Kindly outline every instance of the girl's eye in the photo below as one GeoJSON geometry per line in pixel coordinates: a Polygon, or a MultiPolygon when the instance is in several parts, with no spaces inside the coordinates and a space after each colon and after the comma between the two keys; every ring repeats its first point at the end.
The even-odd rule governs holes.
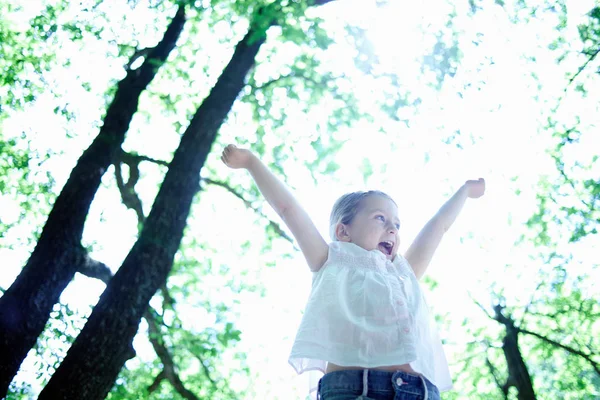
{"type": "Polygon", "coordinates": [[[400,228],[400,224],[395,224],[396,229],[399,230],[400,228]]]}
{"type": "Polygon", "coordinates": [[[376,219],[380,220],[384,222],[385,222],[385,220],[384,216],[380,215],[378,215],[377,217],[376,215],[376,219]]]}

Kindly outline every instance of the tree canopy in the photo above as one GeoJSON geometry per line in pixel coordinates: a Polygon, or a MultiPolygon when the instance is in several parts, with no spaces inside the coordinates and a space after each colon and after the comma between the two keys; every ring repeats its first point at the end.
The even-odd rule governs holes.
{"type": "Polygon", "coordinates": [[[0,1],[0,252],[5,272],[0,281],[0,394],[10,399],[47,398],[171,399],[230,398],[277,398],[283,381],[301,399],[307,387],[287,369],[285,352],[309,289],[310,277],[289,234],[246,175],[232,173],[219,163],[220,149],[229,142],[249,147],[292,187],[326,236],[327,209],[343,191],[370,186],[391,192],[405,209],[405,244],[443,198],[464,179],[489,176],[489,199],[475,211],[467,211],[442,246],[425,281],[450,359],[456,387],[442,398],[592,399],[600,396],[600,356],[597,252],[600,192],[597,133],[600,36],[600,9],[592,2],[549,1],[434,1],[430,7],[410,7],[386,1],[315,0],[297,1],[131,1],[127,2],[46,0],[13,2],[0,1]],[[448,293],[467,292],[450,305],[448,293]]]}

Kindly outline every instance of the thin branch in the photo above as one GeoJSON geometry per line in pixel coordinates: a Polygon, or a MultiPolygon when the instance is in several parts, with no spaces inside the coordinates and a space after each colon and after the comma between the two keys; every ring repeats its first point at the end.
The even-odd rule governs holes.
{"type": "Polygon", "coordinates": [[[274,84],[283,80],[288,79],[299,77],[303,77],[304,76],[299,76],[295,73],[293,72],[288,74],[280,75],[276,78],[270,80],[259,86],[254,85],[253,87],[252,85],[252,91],[263,91],[274,84]]]}
{"type": "Polygon", "coordinates": [[[577,355],[583,358],[591,364],[595,372],[600,376],[600,365],[591,358],[599,355],[595,354],[586,354],[569,346],[565,345],[553,340],[546,337],[540,334],[517,327],[517,331],[520,333],[531,335],[554,346],[561,348],[566,351],[572,354],[577,355]]]}
{"type": "Polygon", "coordinates": [[[589,63],[593,61],[600,52],[600,48],[597,49],[597,50],[590,54],[588,59],[578,70],[575,74],[569,81],[567,85],[567,87],[571,85],[573,82],[581,73],[587,66],[589,63]]]}
{"type": "Polygon", "coordinates": [[[497,371],[489,359],[489,358],[486,353],[486,364],[488,367],[497,386],[502,392],[504,396],[504,399],[507,400],[508,398],[508,384],[501,384],[497,376],[497,371]]]}
{"type": "Polygon", "coordinates": [[[203,371],[206,377],[211,383],[215,389],[217,388],[217,384],[212,377],[211,378],[210,372],[204,360],[199,354],[195,354],[196,357],[199,361],[203,369],[203,371]]]}
{"type": "Polygon", "coordinates": [[[140,230],[145,220],[142,203],[139,197],[135,191],[135,186],[139,180],[140,174],[139,167],[140,159],[123,151],[122,151],[118,159],[114,162],[117,185],[120,192],[123,204],[128,208],[135,211],[139,221],[138,227],[140,230]],[[126,183],[124,180],[121,165],[122,163],[128,165],[129,169],[129,177],[126,183]]]}
{"type": "Polygon", "coordinates": [[[158,327],[158,320],[160,316],[155,310],[149,307],[144,316],[148,323],[148,336],[151,343],[163,366],[163,370],[159,376],[162,375],[163,379],[167,379],[179,394],[188,400],[198,400],[198,397],[194,393],[187,389],[179,377],[175,365],[174,361],[169,351],[165,345],[160,331],[158,327]]]}
{"type": "MultiPolygon", "coordinates": [[[[302,74],[298,74],[292,71],[291,73],[278,76],[278,77],[270,80],[259,86],[250,86],[253,93],[257,91],[263,91],[269,87],[281,81],[288,79],[300,79],[304,81],[313,83],[317,87],[321,87],[327,85],[328,82],[332,82],[341,77],[333,76],[325,76],[319,81],[310,76],[302,74]]],[[[330,90],[335,96],[340,96],[340,93],[337,87],[335,87],[330,90]]]]}
{"type": "Polygon", "coordinates": [[[495,319],[494,317],[490,315],[486,309],[476,300],[475,299],[470,292],[471,291],[467,291],[468,295],[475,304],[491,319],[495,319]]]}
{"type": "MultiPolygon", "coordinates": [[[[217,384],[217,382],[211,377],[210,372],[207,365],[206,364],[205,360],[198,354],[194,354],[194,355],[198,360],[202,366],[204,373],[206,377],[211,383],[215,389],[215,390],[219,390],[217,384]]],[[[236,397],[236,394],[227,384],[223,390],[226,390],[232,398],[236,397]]]]}
{"type": "MultiPolygon", "coordinates": [[[[552,157],[556,163],[557,169],[563,178],[571,187],[576,193],[578,192],[577,187],[576,189],[575,184],[572,179],[568,177],[564,170],[564,163],[560,160],[558,156],[554,155],[552,157]]],[[[586,207],[591,209],[592,207],[591,205],[587,203],[584,199],[577,199],[582,203],[586,206],[586,207]]],[[[552,196],[551,199],[553,199],[552,196]]]]}
{"type": "Polygon", "coordinates": [[[544,281],[540,281],[534,290],[531,295],[530,301],[529,301],[524,310],[523,314],[519,323],[519,326],[523,326],[524,320],[529,311],[529,307],[533,304],[534,299],[537,292],[540,288],[543,285],[544,281]]]}
{"type": "Polygon", "coordinates": [[[466,357],[460,359],[456,362],[460,362],[466,365],[469,362],[474,359],[479,357],[480,355],[480,353],[475,353],[477,354],[472,354],[466,357]]]}
{"type": "Polygon", "coordinates": [[[172,297],[168,291],[167,285],[165,281],[165,284],[161,287],[161,291],[163,296],[163,309],[165,309],[169,307],[173,309],[175,305],[175,301],[172,297]]]}
{"type": "Polygon", "coordinates": [[[578,309],[574,309],[570,307],[564,310],[558,311],[551,313],[544,313],[532,311],[529,311],[529,315],[548,319],[553,320],[561,316],[566,315],[570,315],[570,313],[585,313],[586,315],[586,319],[593,321],[600,318],[600,313],[587,313],[583,309],[582,304],[578,309]]]}
{"type": "Polygon", "coordinates": [[[169,163],[165,161],[156,159],[147,156],[136,154],[138,153],[133,153],[127,152],[123,150],[121,153],[120,158],[125,161],[123,162],[132,161],[138,163],[142,161],[146,161],[149,162],[163,166],[169,167],[169,163]]]}
{"type": "Polygon", "coordinates": [[[294,243],[293,239],[286,234],[283,230],[280,225],[273,221],[269,218],[260,210],[252,205],[252,203],[225,182],[218,181],[207,178],[202,178],[202,182],[203,181],[209,184],[221,187],[228,191],[242,201],[246,207],[250,209],[264,218],[269,222],[269,226],[280,236],[286,240],[293,244],[294,243]]]}
{"type": "MultiPolygon", "coordinates": [[[[208,178],[200,178],[206,183],[223,188],[232,194],[243,202],[245,206],[267,220],[269,225],[279,236],[293,244],[293,239],[283,230],[279,224],[273,221],[257,208],[253,206],[251,202],[226,183],[208,178]]],[[[122,176],[117,175],[117,183],[121,192],[124,204],[130,208],[134,209],[139,217],[143,214],[140,203],[131,198],[130,194],[124,189],[132,185],[131,181],[124,183],[122,176]],[[120,189],[123,185],[123,190],[120,189]],[[125,201],[127,197],[127,204],[125,201]]],[[[132,165],[137,168],[140,161],[148,161],[163,166],[169,166],[169,163],[138,154],[129,153],[122,151],[120,158],[121,162],[127,163],[132,171],[132,165]]]]}
{"type": "Polygon", "coordinates": [[[166,379],[166,374],[164,370],[162,370],[156,377],[152,384],[147,389],[150,394],[157,390],[162,380],[166,379]]]}

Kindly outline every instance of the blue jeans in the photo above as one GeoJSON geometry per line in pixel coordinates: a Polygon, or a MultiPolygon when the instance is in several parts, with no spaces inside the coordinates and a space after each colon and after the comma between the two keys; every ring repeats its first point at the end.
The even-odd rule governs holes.
{"type": "Polygon", "coordinates": [[[409,374],[402,371],[390,372],[364,369],[366,370],[347,370],[331,372],[323,376],[319,382],[317,398],[323,400],[440,400],[439,389],[425,377],[409,374]]]}

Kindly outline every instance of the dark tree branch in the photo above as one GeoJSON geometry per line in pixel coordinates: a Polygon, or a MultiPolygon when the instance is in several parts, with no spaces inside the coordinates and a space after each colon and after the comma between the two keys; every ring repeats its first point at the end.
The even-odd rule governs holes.
{"type": "Polygon", "coordinates": [[[255,86],[251,86],[251,89],[253,93],[256,91],[263,91],[267,89],[269,87],[277,83],[286,79],[290,79],[298,76],[293,72],[288,74],[277,76],[279,77],[270,80],[266,82],[259,86],[253,85],[255,86]]]}
{"type": "Polygon", "coordinates": [[[517,396],[519,400],[536,400],[536,395],[532,383],[531,377],[521,354],[518,342],[518,329],[515,327],[513,319],[502,314],[503,306],[497,304],[494,308],[495,314],[494,319],[504,325],[506,332],[503,341],[502,347],[506,360],[508,368],[507,388],[510,386],[515,386],[518,392],[517,396]]]}
{"type": "MultiPolygon", "coordinates": [[[[507,343],[513,341],[516,345],[516,335],[520,333],[533,336],[547,343],[564,350],[571,354],[581,357],[589,363],[599,377],[600,375],[600,364],[592,359],[600,355],[593,352],[591,345],[586,346],[590,352],[587,353],[556,341],[538,333],[522,328],[515,326],[512,319],[503,315],[502,310],[504,308],[498,305],[494,307],[495,311],[495,316],[490,316],[484,308],[477,302],[473,300],[489,317],[504,325],[507,330],[507,335],[505,336],[503,348],[506,348],[507,343]],[[510,336],[514,336],[514,339],[507,342],[510,336]]],[[[564,313],[563,312],[559,312],[549,315],[530,312],[531,315],[536,315],[550,318],[564,313]]],[[[507,384],[511,383],[512,380],[518,378],[517,374],[509,373],[509,380],[507,384]]],[[[493,372],[491,373],[498,384],[498,382],[493,372]]],[[[509,362],[509,372],[511,370],[509,362]]],[[[510,384],[510,386],[517,386],[513,384],[510,384]]]]}
{"type": "Polygon", "coordinates": [[[157,390],[162,380],[166,379],[166,374],[164,368],[156,377],[152,384],[148,387],[148,391],[150,394],[157,390]]]}
{"type": "MultiPolygon", "coordinates": [[[[280,225],[270,219],[260,210],[252,205],[252,203],[225,182],[215,180],[208,178],[201,178],[202,181],[208,184],[220,187],[226,190],[242,201],[245,206],[267,220],[270,226],[279,236],[293,244],[293,239],[282,229],[280,225]]],[[[139,218],[143,216],[142,205],[137,196],[133,197],[132,194],[135,194],[133,187],[137,181],[137,179],[131,183],[131,174],[128,182],[124,183],[120,168],[116,169],[119,162],[115,162],[115,171],[117,179],[117,183],[124,203],[128,208],[135,210],[139,218]]],[[[132,168],[138,171],[136,176],[139,176],[139,163],[142,161],[148,161],[163,166],[169,166],[169,163],[141,155],[129,153],[122,151],[120,158],[120,162],[127,164],[132,172],[132,168]]]]}
{"type": "MultiPolygon", "coordinates": [[[[209,369],[206,362],[203,358],[203,357],[198,354],[194,354],[194,355],[198,360],[202,366],[205,377],[210,381],[215,390],[219,390],[217,383],[211,376],[209,369]]],[[[228,386],[224,386],[226,387],[220,390],[228,391],[227,392],[229,393],[229,397],[233,398],[236,397],[236,393],[228,386]]]]}
{"type": "Polygon", "coordinates": [[[175,301],[171,296],[168,290],[166,282],[165,283],[161,288],[161,290],[163,297],[163,309],[169,308],[174,309],[175,303],[175,301]]]}
{"type": "MultiPolygon", "coordinates": [[[[159,376],[162,376],[162,379],[167,379],[179,394],[187,400],[198,400],[198,397],[194,393],[187,389],[179,377],[173,358],[170,353],[165,344],[158,326],[160,317],[158,313],[149,307],[144,316],[148,323],[149,335],[149,339],[155,351],[163,365],[163,370],[159,376]]],[[[152,385],[149,389],[150,392],[152,385]]]]}
{"type": "Polygon", "coordinates": [[[209,369],[204,360],[199,354],[195,354],[196,357],[202,366],[205,377],[209,380],[216,390],[217,386],[216,382],[211,376],[209,369]]]}
{"type": "Polygon", "coordinates": [[[600,355],[591,353],[587,354],[583,352],[566,345],[560,343],[556,341],[546,337],[542,335],[528,330],[520,328],[516,328],[519,333],[521,333],[533,336],[552,345],[560,348],[570,353],[581,357],[590,363],[596,373],[600,376],[600,364],[594,361],[591,357],[597,357],[600,355]]]}
{"type": "MultiPolygon", "coordinates": [[[[560,317],[564,315],[568,315],[571,313],[585,313],[587,318],[591,320],[595,320],[600,318],[600,313],[589,313],[583,310],[582,304],[581,303],[579,309],[573,309],[569,307],[568,309],[558,311],[549,313],[544,313],[533,311],[529,311],[528,314],[534,316],[544,318],[549,320],[553,320],[560,317]]],[[[523,327],[523,324],[519,325],[523,327]]]]}
{"type": "Polygon", "coordinates": [[[115,175],[118,188],[120,192],[123,203],[126,207],[135,211],[138,218],[138,230],[141,230],[145,217],[141,200],[135,191],[135,186],[140,178],[139,166],[140,160],[134,156],[130,156],[125,152],[120,152],[120,158],[114,162],[115,170],[115,175]],[[129,166],[129,177],[126,183],[124,180],[121,167],[122,162],[123,163],[129,166]]]}
{"type": "MultiPolygon", "coordinates": [[[[313,77],[302,74],[298,74],[292,71],[291,73],[279,76],[264,83],[260,85],[251,86],[251,91],[253,94],[257,91],[264,91],[270,87],[282,81],[288,80],[299,79],[311,83],[316,87],[321,87],[326,86],[330,82],[335,82],[339,77],[329,75],[327,76],[323,76],[321,80],[317,80],[313,77]]],[[[344,98],[344,93],[340,91],[338,87],[334,85],[330,90],[330,92],[334,97],[342,99],[344,98]]]]}
{"type": "Polygon", "coordinates": [[[508,394],[509,386],[507,383],[503,384],[500,382],[497,376],[497,371],[489,359],[489,358],[486,354],[486,364],[498,388],[500,389],[504,396],[504,399],[507,400],[508,398],[508,394]]]}
{"type": "Polygon", "coordinates": [[[98,279],[107,284],[113,276],[112,272],[108,266],[101,262],[92,259],[86,254],[83,255],[83,259],[78,268],[77,271],[82,274],[88,277],[98,279]]]}
{"type": "Polygon", "coordinates": [[[144,161],[150,162],[159,165],[168,167],[169,163],[165,161],[156,159],[146,156],[124,151],[122,151],[120,156],[124,163],[134,163],[139,164],[139,162],[144,161]]]}
{"type": "MultiPolygon", "coordinates": [[[[202,181],[208,184],[220,187],[226,190],[242,201],[245,206],[267,220],[270,226],[279,236],[293,244],[293,239],[287,235],[280,225],[270,219],[260,210],[252,205],[250,201],[225,182],[215,180],[208,178],[201,178],[202,181]]],[[[130,188],[133,192],[133,185],[135,185],[135,181],[130,186],[131,179],[125,184],[122,177],[117,172],[117,168],[115,168],[117,175],[117,183],[121,192],[122,198],[125,205],[129,208],[135,209],[139,217],[144,215],[141,209],[141,203],[137,197],[131,198],[130,188]]],[[[130,172],[133,167],[139,172],[139,162],[146,161],[165,166],[170,166],[167,162],[136,154],[129,153],[122,151],[120,161],[126,163],[130,168],[130,172]]]]}
{"type": "Polygon", "coordinates": [[[567,85],[568,88],[573,82],[583,71],[588,65],[591,62],[597,57],[600,52],[600,47],[592,53],[591,54],[585,53],[584,54],[588,55],[588,58],[584,64],[583,64],[569,81],[567,85]]]}
{"type": "Polygon", "coordinates": [[[325,78],[320,82],[309,76],[302,74],[298,74],[294,72],[288,73],[290,74],[281,75],[276,78],[270,80],[259,86],[253,86],[251,91],[263,91],[269,88],[269,87],[287,79],[301,79],[305,81],[313,83],[315,85],[324,85],[326,80],[325,78]]]}

